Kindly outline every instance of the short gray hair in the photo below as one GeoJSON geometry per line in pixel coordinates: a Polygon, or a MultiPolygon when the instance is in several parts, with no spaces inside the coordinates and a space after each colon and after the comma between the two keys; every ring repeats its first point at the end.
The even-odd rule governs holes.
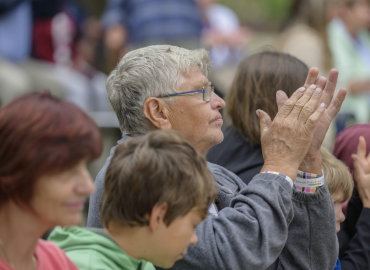
{"type": "Polygon", "coordinates": [[[210,62],[209,55],[205,49],[191,50],[168,45],[156,45],[146,47],[129,52],[122,58],[116,67],[110,74],[106,83],[110,103],[117,115],[122,133],[128,135],[132,136],[144,134],[149,131],[150,124],[143,112],[143,105],[146,99],[150,97],[178,92],[181,85],[184,81],[184,76],[194,69],[199,68],[207,77],[209,72],[210,62]]]}

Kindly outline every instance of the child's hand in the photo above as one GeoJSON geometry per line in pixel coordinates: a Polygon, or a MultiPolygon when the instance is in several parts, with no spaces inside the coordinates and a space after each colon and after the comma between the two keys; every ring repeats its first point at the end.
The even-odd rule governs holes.
{"type": "Polygon", "coordinates": [[[370,208],[370,153],[366,158],[366,142],[364,137],[360,136],[359,141],[358,149],[357,150],[357,154],[353,154],[352,157],[354,164],[355,172],[354,170],[355,178],[360,197],[364,207],[370,208]]]}

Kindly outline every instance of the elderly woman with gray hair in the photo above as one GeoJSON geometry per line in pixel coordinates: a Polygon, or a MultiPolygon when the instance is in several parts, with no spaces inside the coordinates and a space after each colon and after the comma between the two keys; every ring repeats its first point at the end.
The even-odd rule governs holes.
{"type": "MultiPolygon", "coordinates": [[[[335,217],[330,195],[321,173],[320,147],[331,120],[338,112],[346,94],[346,89],[341,89],[334,102],[330,106],[338,74],[336,70],[332,71],[328,80],[322,77],[318,78],[318,70],[314,68],[309,71],[305,85],[299,89],[288,99],[283,91],[277,92],[277,101],[280,109],[273,122],[265,111],[256,110],[261,122],[261,142],[265,163],[261,172],[246,186],[236,175],[218,165],[208,164],[219,188],[219,194],[215,203],[210,208],[210,215],[197,228],[198,244],[190,248],[184,258],[175,264],[174,269],[333,269],[336,262],[338,249],[335,226],[335,217]],[[315,181],[320,184],[316,193],[310,194],[292,189],[293,183],[297,178],[298,167],[312,174],[306,175],[318,177],[315,181]]],[[[192,51],[168,45],[160,45],[147,47],[130,52],[124,56],[110,75],[106,84],[110,101],[118,117],[123,135],[121,142],[132,136],[143,134],[155,129],[173,129],[179,131],[202,154],[223,140],[221,128],[223,122],[219,110],[225,106],[224,101],[215,94],[207,78],[210,60],[205,50],[192,51]]],[[[104,186],[105,171],[112,157],[109,157],[96,179],[97,192],[91,197],[88,221],[88,226],[100,227],[99,207],[104,186]]]]}

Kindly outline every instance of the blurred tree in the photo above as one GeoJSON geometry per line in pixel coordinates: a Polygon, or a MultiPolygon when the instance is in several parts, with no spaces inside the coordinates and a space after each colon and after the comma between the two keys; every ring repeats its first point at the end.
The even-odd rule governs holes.
{"type": "Polygon", "coordinates": [[[279,30],[289,17],[292,10],[293,0],[220,0],[219,2],[229,7],[235,11],[238,15],[241,21],[258,29],[269,30],[274,31],[279,30]]]}

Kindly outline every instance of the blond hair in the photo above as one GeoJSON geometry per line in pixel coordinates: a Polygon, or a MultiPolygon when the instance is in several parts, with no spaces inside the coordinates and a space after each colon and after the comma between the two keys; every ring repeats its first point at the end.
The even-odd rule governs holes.
{"type": "Polygon", "coordinates": [[[344,197],[343,202],[347,200],[351,197],[354,186],[353,179],[348,167],[341,161],[334,156],[327,150],[325,148],[321,147],[322,166],[327,183],[329,191],[331,195],[339,191],[343,191],[344,197]]]}

